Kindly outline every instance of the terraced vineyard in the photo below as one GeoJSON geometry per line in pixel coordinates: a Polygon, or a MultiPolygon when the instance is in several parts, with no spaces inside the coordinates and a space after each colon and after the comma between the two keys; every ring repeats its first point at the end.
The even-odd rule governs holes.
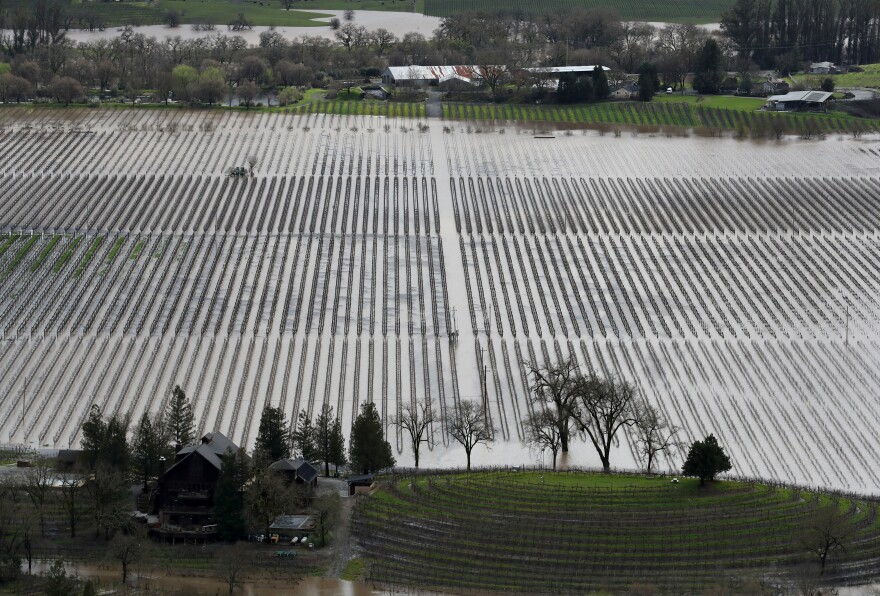
{"type": "Polygon", "coordinates": [[[802,547],[817,519],[829,516],[849,535],[846,553],[835,552],[829,558],[825,581],[863,581],[875,577],[875,562],[880,554],[880,528],[876,505],[762,485],[727,483],[700,489],[695,479],[673,485],[666,479],[512,472],[419,477],[390,481],[370,498],[358,501],[351,525],[364,550],[368,579],[381,584],[400,584],[439,590],[494,590],[521,593],[622,593],[641,585],[641,593],[703,593],[707,585],[729,585],[737,593],[757,593],[757,579],[767,572],[780,583],[789,573],[801,578],[817,573],[798,569],[809,562],[802,547]]]}
{"type": "MultiPolygon", "coordinates": [[[[754,143],[715,139],[577,135],[538,140],[525,130],[473,135],[453,124],[368,116],[257,114],[209,111],[34,111],[0,110],[0,149],[5,157],[0,183],[0,400],[0,439],[59,447],[78,444],[81,423],[90,404],[134,417],[160,409],[176,383],[194,398],[200,430],[220,429],[244,445],[252,444],[263,404],[280,404],[289,416],[331,403],[349,424],[361,402],[373,400],[386,420],[407,400],[428,396],[441,416],[425,465],[460,465],[464,458],[444,433],[447,413],[456,400],[486,398],[502,449],[476,453],[477,464],[535,462],[520,442],[528,401],[524,362],[574,355],[583,365],[631,380],[680,427],[685,441],[714,431],[732,455],[736,474],[874,492],[880,480],[876,461],[880,353],[877,342],[880,158],[875,141],[754,143]],[[247,164],[249,155],[258,158],[253,177],[230,179],[227,169],[247,164]]],[[[629,437],[623,437],[611,460],[618,467],[640,466],[629,437]]],[[[568,463],[593,466],[599,462],[580,443],[568,463]]],[[[389,429],[403,465],[411,461],[402,436],[389,429]]]]}

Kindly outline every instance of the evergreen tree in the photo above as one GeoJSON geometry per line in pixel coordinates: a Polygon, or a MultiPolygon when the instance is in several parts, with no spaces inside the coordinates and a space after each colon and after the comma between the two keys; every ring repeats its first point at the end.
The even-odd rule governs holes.
{"type": "Polygon", "coordinates": [[[167,428],[161,417],[154,420],[145,411],[135,431],[131,448],[133,469],[135,476],[143,480],[143,488],[147,489],[149,479],[162,473],[160,457],[169,456],[167,428]]]}
{"type": "Polygon", "coordinates": [[[660,83],[657,66],[653,63],[645,63],[641,65],[638,70],[639,76],[638,80],[639,90],[639,101],[650,101],[660,88],[660,83]]]}
{"type": "Polygon", "coordinates": [[[704,441],[695,441],[691,446],[686,460],[681,471],[686,476],[697,476],[700,480],[700,485],[704,484],[706,480],[713,481],[716,474],[725,472],[730,470],[732,466],[729,458],[711,433],[704,441]]]}
{"type": "Polygon", "coordinates": [[[288,425],[283,412],[280,408],[265,406],[261,418],[257,437],[255,450],[261,454],[270,463],[290,457],[290,439],[288,425]]]}
{"type": "Polygon", "coordinates": [[[318,459],[324,463],[325,472],[325,476],[329,476],[329,469],[334,426],[333,409],[329,404],[324,404],[322,408],[321,412],[315,422],[314,433],[318,459]]]}
{"type": "Polygon", "coordinates": [[[713,94],[718,93],[723,77],[722,66],[722,56],[720,47],[714,38],[707,39],[697,56],[693,82],[693,87],[698,93],[705,94],[713,94]]]}
{"type": "Polygon", "coordinates": [[[572,73],[566,73],[561,75],[557,91],[557,100],[561,103],[567,103],[586,102],[592,100],[594,91],[591,77],[579,76],[572,73]]]}
{"type": "Polygon", "coordinates": [[[362,405],[361,412],[356,419],[352,428],[350,443],[350,457],[352,466],[366,474],[389,467],[394,466],[396,462],[391,450],[391,445],[385,440],[382,424],[375,406],[371,401],[362,405]]]}
{"type": "Polygon", "coordinates": [[[606,73],[601,65],[597,65],[597,67],[592,71],[591,75],[593,99],[598,101],[607,99],[610,94],[610,90],[606,73]]]}
{"type": "Polygon", "coordinates": [[[299,415],[297,421],[296,429],[293,434],[293,448],[305,461],[312,462],[317,461],[319,456],[316,441],[316,432],[310,418],[304,409],[299,415]]]}
{"type": "Polygon", "coordinates": [[[195,439],[194,424],[194,415],[192,406],[184,392],[179,386],[175,386],[170,400],[167,407],[166,419],[169,438],[175,445],[185,446],[193,443],[195,439]]]}
{"type": "Polygon", "coordinates": [[[345,441],[340,420],[336,418],[333,425],[330,448],[330,463],[334,465],[335,473],[338,474],[338,467],[347,463],[345,447],[345,441]]]}
{"type": "Polygon", "coordinates": [[[115,415],[108,420],[103,418],[101,409],[94,403],[90,409],[89,414],[81,429],[83,436],[81,443],[89,469],[94,470],[100,463],[111,467],[123,474],[127,472],[129,461],[129,448],[127,440],[127,432],[129,424],[129,417],[121,418],[115,415]]]}
{"type": "Polygon", "coordinates": [[[246,527],[243,509],[244,505],[244,488],[251,476],[251,467],[244,450],[229,450],[223,458],[214,497],[215,517],[218,535],[221,539],[232,542],[244,538],[246,534],[246,527]]]}

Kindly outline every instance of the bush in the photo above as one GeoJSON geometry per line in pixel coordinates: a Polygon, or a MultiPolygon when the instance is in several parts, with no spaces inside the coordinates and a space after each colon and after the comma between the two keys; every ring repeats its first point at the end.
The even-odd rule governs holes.
{"type": "Polygon", "coordinates": [[[281,90],[278,96],[278,100],[279,106],[286,106],[300,102],[303,98],[303,94],[295,87],[286,87],[281,90]]]}
{"type": "Polygon", "coordinates": [[[831,77],[827,77],[822,81],[821,85],[821,89],[826,92],[833,92],[835,88],[835,85],[834,81],[831,77]]]}

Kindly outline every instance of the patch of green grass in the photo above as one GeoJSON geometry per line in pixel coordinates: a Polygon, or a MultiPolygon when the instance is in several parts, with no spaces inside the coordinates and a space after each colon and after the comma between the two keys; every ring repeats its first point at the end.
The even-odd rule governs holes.
{"type": "Polygon", "coordinates": [[[133,249],[131,254],[129,258],[132,260],[136,260],[140,254],[144,247],[145,243],[143,240],[139,240],[133,249]]]}
{"type": "Polygon", "coordinates": [[[0,246],[0,257],[2,257],[9,248],[17,241],[20,236],[16,235],[9,235],[6,239],[0,246]]]}
{"type": "Polygon", "coordinates": [[[508,0],[500,2],[493,0],[425,0],[425,13],[432,16],[446,16],[467,11],[482,11],[493,12],[501,10],[520,11],[527,14],[540,15],[577,8],[608,8],[616,11],[623,20],[633,20],[671,22],[704,23],[718,22],[723,12],[727,11],[733,4],[733,0],[665,0],[661,2],[654,2],[647,0],[544,0],[540,1],[522,0],[508,0]]]}
{"type": "MultiPolygon", "coordinates": [[[[848,73],[836,75],[830,75],[834,81],[836,87],[859,87],[880,88],[880,64],[859,65],[865,72],[857,73],[848,73]]],[[[825,75],[818,75],[823,77],[825,75]]]]}
{"type": "Polygon", "coordinates": [[[449,103],[444,105],[443,118],[457,120],[486,120],[502,123],[508,121],[516,122],[603,125],[613,127],[617,125],[640,126],[656,129],[672,127],[695,128],[713,131],[736,130],[744,135],[754,132],[755,136],[768,136],[773,122],[783,122],[786,134],[797,133],[808,124],[814,125],[823,133],[848,132],[855,121],[874,129],[878,127],[878,121],[861,119],[836,111],[821,114],[783,113],[771,113],[758,110],[762,103],[762,99],[719,96],[706,97],[701,100],[696,96],[664,95],[651,102],[609,102],[564,106],[551,104],[531,106],[500,104],[481,105],[449,103]]]}
{"type": "Polygon", "coordinates": [[[365,570],[365,560],[357,557],[350,560],[340,574],[341,579],[349,581],[357,581],[363,579],[365,570]]]}
{"type": "Polygon", "coordinates": [[[120,237],[114,244],[111,248],[106,259],[107,264],[113,261],[124,244],[126,240],[124,237],[120,237]]]}
{"type": "Polygon", "coordinates": [[[104,236],[97,236],[87,250],[78,266],[74,272],[74,277],[79,277],[84,271],[100,247],[104,240],[104,236]]]}
{"type": "Polygon", "coordinates": [[[4,273],[7,277],[22,261],[30,249],[37,241],[39,237],[33,234],[16,253],[7,267],[4,273]]]}
{"type": "Polygon", "coordinates": [[[62,238],[60,235],[55,235],[50,240],[37,257],[30,267],[30,272],[36,272],[44,261],[48,255],[62,238]]]}
{"type": "Polygon", "coordinates": [[[74,237],[71,242],[53,267],[52,272],[57,274],[63,267],[71,257],[82,239],[82,237],[74,237]]]}

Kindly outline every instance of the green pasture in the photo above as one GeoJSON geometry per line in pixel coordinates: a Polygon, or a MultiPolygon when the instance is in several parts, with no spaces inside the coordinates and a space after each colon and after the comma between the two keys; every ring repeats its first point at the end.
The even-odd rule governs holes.
{"type": "Polygon", "coordinates": [[[604,8],[616,11],[623,20],[633,20],[671,22],[708,23],[718,22],[722,13],[729,9],[733,4],[733,0],[668,0],[661,2],[642,0],[507,0],[500,2],[489,0],[425,0],[425,13],[432,16],[447,16],[460,12],[477,10],[491,12],[502,10],[538,15],[567,10],[573,8],[604,8]]]}
{"type": "MultiPolygon", "coordinates": [[[[716,96],[697,101],[697,96],[672,96],[657,98],[651,102],[604,102],[576,105],[548,105],[447,103],[443,105],[443,117],[448,120],[481,121],[558,125],[603,125],[613,128],[617,126],[630,126],[654,128],[694,128],[707,130],[751,132],[768,129],[773,122],[782,122],[787,133],[796,134],[809,124],[815,126],[823,133],[848,133],[857,118],[838,112],[822,114],[769,113],[756,110],[763,103],[760,99],[716,96]]],[[[860,124],[876,129],[877,121],[860,120],[860,124]]]]}
{"type": "Polygon", "coordinates": [[[741,582],[771,571],[783,577],[788,571],[819,574],[804,546],[816,530],[817,519],[833,518],[848,546],[830,555],[825,579],[848,580],[859,564],[880,555],[880,526],[875,503],[796,489],[722,480],[703,487],[693,478],[673,483],[670,478],[586,473],[505,471],[420,476],[388,479],[377,492],[357,503],[351,527],[363,546],[366,580],[416,589],[460,591],[505,591],[545,593],[589,593],[604,589],[617,594],[639,584],[652,584],[661,594],[701,591],[729,577],[741,582]]]}
{"type": "Polygon", "coordinates": [[[880,64],[869,64],[859,66],[865,71],[859,73],[855,72],[837,75],[830,75],[834,81],[837,88],[844,87],[857,87],[880,88],[880,64]]]}

